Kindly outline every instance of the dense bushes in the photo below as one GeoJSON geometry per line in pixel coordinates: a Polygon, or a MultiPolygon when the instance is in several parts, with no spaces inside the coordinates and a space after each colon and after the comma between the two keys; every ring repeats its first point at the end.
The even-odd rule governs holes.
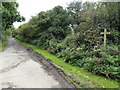
{"type": "Polygon", "coordinates": [[[118,51],[117,47],[116,47],[112,45],[113,46],[108,46],[108,48],[107,49],[103,49],[101,46],[98,51],[84,51],[84,49],[82,48],[76,48],[79,50],[75,51],[73,48],[69,49],[71,48],[66,48],[66,49],[56,46],[55,45],[53,49],[52,47],[50,52],[58,56],[59,57],[65,58],[64,59],[64,61],[68,63],[73,65],[82,67],[91,72],[95,73],[95,74],[107,77],[107,78],[118,79],[120,78],[120,62],[118,58],[118,57],[120,53],[118,51]],[[110,54],[112,53],[113,55],[110,54]]]}
{"type": "Polygon", "coordinates": [[[112,24],[115,23],[118,25],[117,14],[116,16],[112,13],[117,13],[118,7],[115,7],[115,4],[119,5],[117,4],[119,3],[85,3],[83,4],[79,2],[75,2],[70,4],[66,10],[59,6],[56,7],[51,10],[45,12],[41,12],[36,16],[32,17],[32,19],[27,23],[22,25],[13,33],[16,38],[28,43],[30,43],[39,47],[40,48],[48,50],[51,53],[59,57],[63,58],[65,62],[71,64],[75,66],[83,67],[85,69],[98,75],[104,76],[108,78],[116,79],[120,79],[120,70],[119,65],[120,67],[120,62],[118,59],[118,57],[120,53],[117,47],[119,46],[118,37],[119,33],[117,27],[112,24]],[[101,31],[102,33],[104,29],[105,28],[112,33],[111,34],[107,36],[107,46],[105,49],[103,46],[103,38],[101,34],[100,36],[101,31]],[[70,29],[69,24],[72,24],[73,30],[70,29]],[[111,17],[115,19],[114,20],[112,20],[107,19],[111,17]],[[110,13],[110,9],[111,11],[113,7],[113,10],[116,10],[115,12],[113,11],[110,13]]]}

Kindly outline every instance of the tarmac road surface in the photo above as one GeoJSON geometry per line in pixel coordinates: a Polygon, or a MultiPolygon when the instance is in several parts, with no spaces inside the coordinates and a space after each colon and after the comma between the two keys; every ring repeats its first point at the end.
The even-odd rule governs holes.
{"type": "Polygon", "coordinates": [[[61,84],[58,79],[57,81],[56,78],[52,75],[48,74],[47,71],[45,71],[41,64],[34,61],[33,59],[34,56],[29,55],[29,54],[25,48],[26,47],[24,47],[18,43],[12,38],[10,38],[8,44],[6,48],[3,52],[0,52],[0,89],[3,88],[69,88],[69,87],[71,88],[69,84],[68,86],[63,83],[61,84]]]}

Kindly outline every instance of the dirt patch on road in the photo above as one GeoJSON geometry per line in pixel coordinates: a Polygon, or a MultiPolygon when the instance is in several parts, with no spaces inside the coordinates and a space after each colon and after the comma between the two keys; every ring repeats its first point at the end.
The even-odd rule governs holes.
{"type": "Polygon", "coordinates": [[[3,73],[7,72],[15,68],[21,64],[22,63],[27,61],[24,60],[22,61],[21,61],[17,63],[13,63],[13,65],[12,65],[1,70],[0,69],[0,74],[3,73]]]}
{"type": "Polygon", "coordinates": [[[43,67],[49,75],[53,75],[55,79],[56,80],[61,84],[63,88],[74,88],[76,87],[72,84],[74,83],[70,83],[67,77],[65,76],[67,76],[65,72],[64,74],[64,71],[56,66],[48,59],[46,59],[41,55],[36,52],[35,52],[31,49],[30,48],[26,48],[28,52],[30,55],[31,56],[33,56],[37,59],[34,59],[35,61],[41,64],[42,64],[43,67]]]}

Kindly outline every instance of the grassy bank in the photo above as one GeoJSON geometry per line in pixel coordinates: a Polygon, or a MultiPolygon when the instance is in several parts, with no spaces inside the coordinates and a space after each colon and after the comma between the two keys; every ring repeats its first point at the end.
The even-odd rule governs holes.
{"type": "Polygon", "coordinates": [[[8,41],[8,40],[3,41],[5,42],[0,41],[0,52],[4,50],[7,45],[8,41]]]}
{"type": "Polygon", "coordinates": [[[9,36],[4,32],[1,33],[0,31],[1,34],[0,39],[1,37],[0,42],[0,52],[4,50],[6,47],[8,43],[8,40],[9,36]]]}
{"type": "MultiPolygon", "coordinates": [[[[16,41],[18,42],[24,46],[28,48],[29,48],[33,49],[36,53],[37,52],[46,58],[51,60],[54,64],[58,66],[66,72],[68,76],[73,76],[79,81],[81,82],[79,83],[73,83],[78,87],[86,87],[86,85],[94,88],[118,88],[118,82],[110,79],[107,79],[103,77],[98,76],[86,71],[82,68],[74,66],[71,65],[64,62],[62,58],[57,58],[56,56],[49,53],[45,50],[39,49],[38,47],[31,45],[27,43],[24,43],[18,40],[16,41]]],[[[74,78],[70,81],[73,82],[74,82],[74,78]]]]}

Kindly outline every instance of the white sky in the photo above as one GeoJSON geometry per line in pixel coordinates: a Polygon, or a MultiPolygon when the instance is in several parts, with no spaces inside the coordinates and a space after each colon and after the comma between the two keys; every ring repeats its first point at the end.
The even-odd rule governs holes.
{"type": "Polygon", "coordinates": [[[29,19],[32,17],[30,16],[34,16],[38,14],[39,12],[49,10],[53,8],[58,5],[60,5],[64,7],[68,6],[67,5],[66,3],[68,3],[76,0],[17,0],[17,1],[19,4],[18,10],[22,16],[24,16],[26,19],[26,21],[21,23],[17,22],[14,23],[14,26],[17,28],[19,25],[29,21],[29,19]]]}
{"type": "MultiPolygon", "coordinates": [[[[26,21],[21,23],[15,22],[14,25],[16,29],[19,25],[20,25],[26,22],[28,22],[32,15],[33,16],[34,16],[38,14],[39,12],[49,10],[53,8],[58,5],[60,5],[64,7],[65,7],[68,5],[66,4],[74,1],[91,1],[89,0],[17,0],[17,1],[19,4],[18,10],[20,13],[20,14],[26,18],[26,21]]],[[[97,0],[93,0],[95,1],[97,0]]]]}

